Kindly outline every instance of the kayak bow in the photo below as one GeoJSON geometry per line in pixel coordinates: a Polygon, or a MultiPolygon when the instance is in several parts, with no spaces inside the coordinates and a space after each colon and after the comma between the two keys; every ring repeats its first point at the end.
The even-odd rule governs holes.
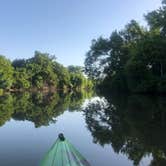
{"type": "Polygon", "coordinates": [[[59,136],[55,143],[50,150],[49,150],[44,159],[42,162],[41,166],[90,166],[90,165],[86,159],[79,153],[69,141],[64,138],[63,134],[59,134],[59,136]]]}

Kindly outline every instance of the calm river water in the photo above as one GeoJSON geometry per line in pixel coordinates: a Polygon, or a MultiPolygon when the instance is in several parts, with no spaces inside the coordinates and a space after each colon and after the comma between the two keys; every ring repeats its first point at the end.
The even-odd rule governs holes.
{"type": "Polygon", "coordinates": [[[44,156],[54,143],[59,133],[63,132],[70,142],[82,153],[92,166],[131,166],[135,165],[144,166],[162,166],[166,165],[166,97],[132,96],[92,96],[91,94],[79,93],[72,93],[67,95],[63,94],[44,94],[40,93],[34,94],[25,93],[23,94],[10,94],[0,97],[0,165],[5,166],[39,166],[41,161],[44,156]]]}

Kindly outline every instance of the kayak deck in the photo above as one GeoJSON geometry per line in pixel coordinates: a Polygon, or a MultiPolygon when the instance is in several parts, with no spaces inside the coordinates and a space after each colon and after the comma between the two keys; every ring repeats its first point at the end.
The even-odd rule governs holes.
{"type": "Polygon", "coordinates": [[[77,151],[71,143],[67,140],[66,139],[62,141],[60,138],[58,138],[55,143],[50,150],[49,150],[44,159],[42,162],[41,166],[90,166],[90,165],[86,159],[77,151]]]}

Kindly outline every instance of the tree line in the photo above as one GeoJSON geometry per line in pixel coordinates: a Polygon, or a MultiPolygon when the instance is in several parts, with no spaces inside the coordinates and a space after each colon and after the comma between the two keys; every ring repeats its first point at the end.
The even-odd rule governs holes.
{"type": "Polygon", "coordinates": [[[87,75],[95,81],[99,88],[104,89],[110,89],[113,91],[139,93],[166,93],[166,0],[162,0],[162,6],[156,10],[150,12],[144,16],[148,26],[141,26],[137,21],[133,20],[129,23],[120,31],[115,30],[109,38],[100,37],[96,40],[92,40],[92,43],[89,51],[87,52],[85,62],[85,71],[87,75]]]}
{"type": "Polygon", "coordinates": [[[38,51],[36,51],[34,57],[31,58],[26,60],[24,59],[17,59],[12,62],[4,57],[5,56],[0,56],[0,91],[8,90],[13,91],[32,89],[51,89],[56,90],[54,89],[67,90],[79,90],[84,88],[89,89],[93,88],[92,87],[92,82],[88,79],[87,79],[83,73],[83,68],[79,66],[73,66],[65,67],[61,64],[57,62],[55,56],[52,56],[46,53],[42,53],[38,51]]]}

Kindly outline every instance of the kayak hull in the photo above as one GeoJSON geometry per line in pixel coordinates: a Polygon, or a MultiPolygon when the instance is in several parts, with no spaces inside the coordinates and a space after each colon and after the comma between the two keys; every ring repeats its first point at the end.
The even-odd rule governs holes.
{"type": "Polygon", "coordinates": [[[90,166],[90,165],[86,159],[77,151],[71,143],[67,140],[66,139],[62,141],[58,138],[55,143],[45,156],[41,164],[41,166],[90,166]]]}

